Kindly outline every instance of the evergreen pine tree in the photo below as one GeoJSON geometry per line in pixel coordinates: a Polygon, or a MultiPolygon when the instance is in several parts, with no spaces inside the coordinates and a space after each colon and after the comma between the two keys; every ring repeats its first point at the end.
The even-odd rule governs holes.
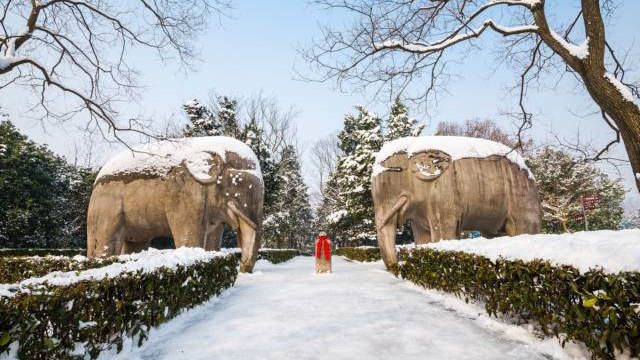
{"type": "Polygon", "coordinates": [[[237,101],[226,96],[219,96],[217,99],[217,117],[222,129],[222,135],[242,140],[243,138],[243,133],[241,130],[237,116],[237,101]]]}
{"type": "Polygon", "coordinates": [[[347,114],[345,118],[344,127],[339,136],[339,146],[343,153],[338,162],[335,178],[335,185],[338,190],[339,202],[342,208],[328,216],[332,229],[340,240],[348,243],[373,241],[376,237],[370,179],[376,152],[380,150],[383,141],[381,119],[369,111],[363,106],[356,106],[357,115],[347,114]]]}
{"type": "Polygon", "coordinates": [[[43,145],[38,145],[20,133],[10,121],[0,121],[0,210],[0,247],[59,247],[82,246],[86,240],[86,210],[96,172],[92,170],[79,168],[67,163],[64,158],[56,155],[43,145]]]}
{"type": "Polygon", "coordinates": [[[251,119],[244,127],[241,138],[253,151],[258,159],[262,172],[264,183],[264,188],[265,194],[264,201],[265,215],[269,213],[269,210],[274,201],[278,189],[277,174],[277,167],[270,151],[265,142],[263,129],[260,126],[255,119],[251,119]]]}
{"type": "Polygon", "coordinates": [[[187,115],[190,122],[183,131],[185,137],[216,136],[223,135],[223,130],[221,122],[215,117],[207,107],[194,98],[194,99],[187,102],[182,106],[187,115]]]}
{"type": "Polygon", "coordinates": [[[303,248],[312,237],[310,232],[311,210],[306,186],[303,180],[297,153],[293,146],[287,144],[282,151],[277,171],[278,192],[274,198],[274,202],[270,207],[270,213],[265,223],[265,246],[280,248],[303,248]]]}
{"type": "Polygon", "coordinates": [[[546,147],[536,153],[527,160],[527,164],[535,177],[543,210],[543,231],[548,232],[564,232],[584,230],[584,222],[576,222],[576,216],[582,213],[581,197],[595,195],[600,199],[595,209],[586,211],[590,230],[609,229],[617,229],[622,219],[624,211],[622,205],[625,192],[620,180],[612,181],[607,174],[600,171],[590,164],[578,161],[568,153],[546,147]]]}
{"type": "MultiPolygon", "coordinates": [[[[408,116],[408,108],[397,96],[391,108],[389,118],[387,122],[387,130],[385,138],[385,142],[404,137],[413,136],[418,136],[422,133],[424,126],[417,123],[417,120],[408,116]]],[[[410,224],[408,223],[399,226],[396,241],[399,244],[409,243],[413,242],[413,236],[411,230],[410,224]]]]}
{"type": "Polygon", "coordinates": [[[424,127],[423,125],[418,125],[417,120],[408,116],[408,110],[405,104],[402,103],[399,97],[397,97],[392,105],[388,121],[385,141],[388,141],[403,137],[412,136],[419,136],[421,133],[424,127]]]}

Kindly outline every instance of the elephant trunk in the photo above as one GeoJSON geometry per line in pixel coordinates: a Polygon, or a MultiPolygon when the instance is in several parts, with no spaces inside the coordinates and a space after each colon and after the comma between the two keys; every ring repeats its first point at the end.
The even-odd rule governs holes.
{"type": "Polygon", "coordinates": [[[252,272],[254,266],[257,259],[257,254],[261,232],[261,225],[257,224],[239,209],[234,202],[230,201],[227,204],[229,212],[229,215],[237,226],[238,232],[238,244],[241,250],[240,271],[243,272],[252,272]]]}
{"type": "Polygon", "coordinates": [[[395,246],[396,242],[396,229],[397,231],[396,223],[390,221],[385,224],[377,229],[378,245],[380,250],[381,256],[388,270],[393,270],[397,264],[397,258],[395,246]]]}
{"type": "Polygon", "coordinates": [[[239,221],[239,232],[238,236],[239,246],[241,248],[240,271],[243,272],[251,273],[257,259],[257,252],[259,243],[258,238],[259,230],[254,227],[249,223],[240,218],[239,221]]]}
{"type": "Polygon", "coordinates": [[[397,264],[397,258],[395,246],[396,242],[396,233],[399,213],[408,200],[406,196],[400,196],[392,207],[386,211],[381,207],[376,213],[376,223],[377,227],[378,243],[382,258],[388,270],[393,270],[397,264]]]}

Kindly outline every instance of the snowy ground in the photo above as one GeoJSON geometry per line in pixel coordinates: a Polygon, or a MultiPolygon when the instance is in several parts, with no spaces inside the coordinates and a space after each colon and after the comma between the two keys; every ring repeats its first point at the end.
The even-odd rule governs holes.
{"type": "Polygon", "coordinates": [[[356,263],[334,256],[334,274],[316,276],[313,272],[313,257],[298,257],[286,263],[273,265],[265,261],[259,261],[253,274],[241,274],[234,288],[228,290],[219,298],[214,299],[153,330],[149,339],[139,348],[126,344],[124,352],[117,355],[104,353],[100,358],[154,359],[429,359],[571,359],[567,350],[563,350],[555,339],[539,341],[521,327],[511,326],[486,316],[482,308],[441,293],[423,290],[386,272],[382,263],[356,263]]]}

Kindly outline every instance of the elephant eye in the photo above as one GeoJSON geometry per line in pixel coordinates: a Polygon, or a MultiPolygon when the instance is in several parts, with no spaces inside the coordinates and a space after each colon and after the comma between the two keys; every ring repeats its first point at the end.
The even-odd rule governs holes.
{"type": "Polygon", "coordinates": [[[389,167],[388,166],[387,171],[398,172],[400,172],[404,170],[400,167],[389,167]]]}

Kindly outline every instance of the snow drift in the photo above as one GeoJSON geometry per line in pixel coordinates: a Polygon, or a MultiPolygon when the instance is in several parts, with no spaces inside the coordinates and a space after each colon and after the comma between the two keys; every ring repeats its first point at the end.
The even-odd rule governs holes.
{"type": "MultiPolygon", "coordinates": [[[[519,259],[526,261],[537,259],[547,260],[556,264],[574,266],[582,272],[586,272],[591,268],[601,267],[605,272],[614,273],[625,271],[640,271],[640,229],[618,231],[608,230],[559,234],[548,234],[526,235],[488,239],[482,238],[442,241],[419,246],[438,250],[461,251],[487,257],[493,261],[500,257],[511,260],[519,259]]],[[[414,248],[414,245],[409,245],[404,248],[414,248]]]]}

